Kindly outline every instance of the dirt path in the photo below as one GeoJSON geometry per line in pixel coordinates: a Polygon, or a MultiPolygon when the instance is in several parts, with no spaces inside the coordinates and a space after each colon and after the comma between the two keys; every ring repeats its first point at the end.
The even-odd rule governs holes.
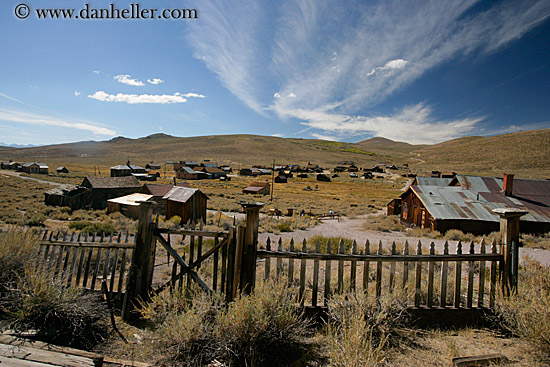
{"type": "MultiPolygon", "coordinates": [[[[364,244],[368,239],[372,247],[380,241],[382,241],[384,247],[390,248],[392,241],[399,243],[404,243],[406,239],[412,248],[417,245],[419,240],[423,243],[423,250],[426,250],[430,243],[434,242],[436,251],[441,254],[443,251],[445,240],[441,239],[420,238],[407,236],[406,232],[390,232],[368,231],[360,229],[366,217],[362,216],[354,219],[341,218],[340,221],[333,219],[322,220],[322,223],[312,228],[304,230],[297,230],[293,232],[285,232],[275,236],[271,233],[259,233],[259,239],[260,245],[265,244],[268,237],[273,241],[278,241],[279,237],[284,241],[293,238],[295,243],[299,243],[308,238],[316,236],[331,237],[341,237],[354,239],[358,242],[359,249],[363,249],[364,244]]],[[[525,257],[529,256],[544,265],[550,265],[550,251],[541,249],[525,248],[520,248],[520,261],[524,261],[525,257]]],[[[456,253],[457,241],[449,241],[450,249],[450,253],[456,253]]],[[[470,251],[467,247],[463,245],[463,252],[470,251]]],[[[479,253],[479,246],[476,246],[475,252],[479,253]]]]}
{"type": "Polygon", "coordinates": [[[39,179],[30,177],[24,176],[21,175],[22,172],[18,172],[10,170],[0,170],[0,174],[4,174],[8,176],[18,177],[22,179],[31,180],[46,184],[54,185],[56,186],[60,186],[64,185],[64,184],[56,182],[44,180],[39,179]]]}

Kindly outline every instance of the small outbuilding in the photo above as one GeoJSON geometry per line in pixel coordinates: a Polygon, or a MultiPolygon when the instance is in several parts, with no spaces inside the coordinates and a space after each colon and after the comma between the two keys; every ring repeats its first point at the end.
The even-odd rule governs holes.
{"type": "Polygon", "coordinates": [[[56,169],[57,174],[58,173],[69,173],[69,171],[65,166],[61,166],[56,169]]]}
{"type": "Polygon", "coordinates": [[[21,170],[26,173],[39,174],[48,174],[49,168],[46,164],[42,163],[34,162],[30,162],[32,163],[26,163],[21,166],[21,170]]]}
{"type": "Polygon", "coordinates": [[[185,187],[175,186],[162,198],[166,201],[165,207],[166,219],[169,219],[176,215],[181,217],[181,223],[186,223],[190,220],[194,222],[206,219],[207,202],[208,198],[203,192],[197,189],[185,187]]]}
{"type": "Polygon", "coordinates": [[[110,199],[107,202],[107,213],[119,212],[128,217],[134,219],[139,219],[139,208],[140,202],[145,201],[151,200],[153,196],[145,194],[139,193],[132,194],[116,198],[110,199]]]}
{"type": "Polygon", "coordinates": [[[243,193],[248,194],[268,195],[270,192],[270,184],[267,182],[254,182],[250,184],[250,185],[243,189],[243,193]]]}

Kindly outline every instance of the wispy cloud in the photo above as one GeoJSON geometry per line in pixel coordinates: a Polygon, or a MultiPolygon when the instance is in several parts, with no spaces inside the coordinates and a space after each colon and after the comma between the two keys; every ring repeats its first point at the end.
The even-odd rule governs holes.
{"type": "Polygon", "coordinates": [[[146,84],[141,81],[137,79],[133,79],[130,75],[118,75],[114,76],[115,81],[116,80],[120,83],[132,86],[143,86],[146,84]]]}
{"type": "Polygon", "coordinates": [[[77,96],[78,96],[82,93],[79,91],[74,91],[74,95],[77,96]]]}
{"type": "MultiPolygon", "coordinates": [[[[499,50],[539,25],[550,16],[550,2],[545,0],[503,1],[494,3],[487,8],[472,11],[478,0],[415,2],[396,0],[376,2],[351,2],[335,5],[331,0],[284,0],[268,7],[255,0],[226,1],[221,5],[212,1],[204,1],[203,20],[200,25],[189,25],[188,39],[194,50],[194,56],[205,62],[206,66],[216,74],[224,86],[251,108],[263,114],[273,112],[282,118],[299,119],[315,127],[321,135],[327,126],[314,119],[315,115],[322,115],[325,121],[339,120],[339,131],[351,133],[359,123],[377,127],[368,131],[397,135],[401,113],[386,118],[370,116],[370,111],[395,92],[404,88],[435,67],[451,59],[473,54],[484,56],[499,50]],[[228,20],[246,17],[247,22],[232,22],[228,20]]],[[[415,120],[416,126],[432,141],[473,131],[481,118],[477,116],[454,121],[437,121],[429,106],[423,104],[417,111],[430,110],[429,114],[416,113],[418,118],[424,116],[425,120],[415,120]],[[431,131],[434,127],[444,129],[442,134],[431,131]]],[[[401,136],[401,140],[414,141],[419,134],[401,136]]],[[[413,111],[410,106],[400,112],[413,111]]]]}
{"type": "Polygon", "coordinates": [[[304,121],[303,125],[326,132],[326,134],[311,133],[312,136],[328,140],[340,140],[345,137],[369,134],[376,136],[380,136],[399,141],[405,141],[415,144],[434,143],[454,139],[472,131],[477,124],[482,121],[484,117],[470,118],[448,121],[439,121],[432,116],[432,108],[423,104],[410,105],[392,115],[380,116],[357,116],[329,113],[317,110],[296,110],[287,112],[293,116],[304,121]]]}
{"type": "Polygon", "coordinates": [[[163,83],[164,83],[164,80],[156,78],[152,78],[154,79],[147,79],[147,82],[151,84],[156,85],[163,83]]]}
{"type": "Polygon", "coordinates": [[[121,102],[131,104],[142,104],[146,103],[151,104],[162,104],[183,103],[187,102],[187,98],[205,98],[204,95],[193,93],[182,94],[178,93],[171,95],[164,94],[160,95],[142,94],[127,94],[119,93],[115,95],[113,94],[109,94],[103,91],[97,91],[93,94],[87,96],[90,98],[105,102],[121,102]]]}
{"type": "Polygon", "coordinates": [[[100,74],[100,71],[98,70],[93,70],[92,73],[96,74],[100,74]]]}
{"type": "Polygon", "coordinates": [[[45,126],[54,126],[61,127],[84,130],[91,132],[96,135],[108,136],[112,136],[116,135],[116,131],[105,127],[99,126],[99,124],[93,122],[75,119],[59,118],[51,116],[40,114],[31,113],[24,111],[13,110],[13,109],[0,108],[0,121],[19,123],[24,123],[45,126]]]}

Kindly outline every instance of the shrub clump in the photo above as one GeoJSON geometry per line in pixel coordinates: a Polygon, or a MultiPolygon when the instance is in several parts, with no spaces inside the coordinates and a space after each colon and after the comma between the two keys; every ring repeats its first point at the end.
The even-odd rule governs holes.
{"type": "Polygon", "coordinates": [[[327,327],[328,354],[331,366],[349,367],[354,366],[377,366],[384,365],[388,358],[387,351],[392,344],[396,344],[400,338],[396,332],[397,328],[405,326],[409,320],[406,310],[406,296],[404,292],[400,291],[384,296],[378,300],[373,298],[369,299],[366,295],[361,293],[336,295],[328,304],[329,320],[327,327]]]}
{"type": "Polygon", "coordinates": [[[152,302],[156,311],[146,310],[144,314],[151,321],[163,321],[150,336],[152,340],[151,346],[161,356],[159,362],[163,365],[183,365],[196,366],[205,365],[215,360],[230,366],[267,366],[296,365],[307,352],[305,338],[308,334],[308,322],[294,305],[294,295],[282,285],[272,284],[261,286],[250,296],[241,296],[225,308],[223,302],[215,296],[195,296],[190,304],[180,300],[160,301],[152,302]],[[178,312],[166,312],[169,310],[178,312]]]}
{"type": "Polygon", "coordinates": [[[544,266],[533,260],[527,260],[519,274],[518,285],[517,292],[512,292],[508,297],[500,295],[497,299],[496,306],[496,324],[512,335],[521,337],[527,340],[538,350],[545,355],[546,358],[550,357],[550,267],[544,266]]]}
{"type": "Polygon", "coordinates": [[[81,221],[76,221],[69,223],[69,229],[90,233],[100,233],[111,234],[117,230],[114,225],[108,222],[92,222],[83,220],[81,221]]]}
{"type": "Polygon", "coordinates": [[[399,231],[404,231],[405,227],[400,221],[400,217],[396,215],[368,215],[366,220],[363,224],[363,230],[371,230],[384,232],[399,231]]]}

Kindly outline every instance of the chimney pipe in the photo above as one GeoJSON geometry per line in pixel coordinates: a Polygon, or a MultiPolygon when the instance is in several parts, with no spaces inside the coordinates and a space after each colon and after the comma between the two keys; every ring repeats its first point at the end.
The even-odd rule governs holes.
{"type": "Polygon", "coordinates": [[[512,174],[506,174],[505,172],[503,180],[503,189],[505,196],[512,196],[513,190],[513,183],[514,175],[512,174]]]}

